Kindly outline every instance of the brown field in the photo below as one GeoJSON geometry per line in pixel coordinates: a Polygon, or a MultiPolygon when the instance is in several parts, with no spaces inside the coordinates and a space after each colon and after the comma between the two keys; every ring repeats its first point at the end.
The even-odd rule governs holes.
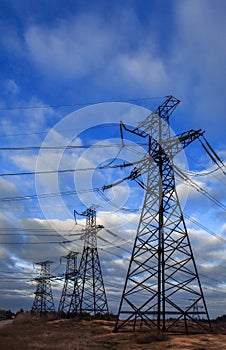
{"type": "Polygon", "coordinates": [[[154,331],[143,333],[128,333],[122,332],[116,333],[112,333],[114,321],[92,320],[94,321],[58,320],[49,321],[43,320],[37,320],[21,315],[21,317],[17,317],[13,322],[0,328],[0,349],[9,350],[89,350],[159,350],[167,349],[180,350],[192,349],[197,350],[226,350],[226,323],[221,323],[213,324],[214,332],[210,334],[180,335],[161,333],[154,331]]]}

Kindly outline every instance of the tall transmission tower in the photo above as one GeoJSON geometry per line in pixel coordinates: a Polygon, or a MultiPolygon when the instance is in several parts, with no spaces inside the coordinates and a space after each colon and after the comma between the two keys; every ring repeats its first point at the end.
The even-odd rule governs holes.
{"type": "Polygon", "coordinates": [[[86,217],[86,226],[83,232],[82,239],[84,239],[84,246],[79,268],[79,273],[78,278],[80,301],[79,312],[81,317],[87,314],[95,318],[103,317],[109,317],[109,312],[108,305],[103,280],[100,263],[97,247],[97,234],[100,230],[104,228],[102,225],[96,225],[96,209],[92,206],[84,212],[80,214],[76,211],[74,212],[78,214],[86,217]]]}
{"type": "Polygon", "coordinates": [[[54,312],[55,310],[53,299],[51,284],[51,282],[50,265],[53,263],[50,261],[46,261],[42,262],[39,262],[35,264],[40,266],[40,274],[39,276],[35,278],[35,280],[38,284],[35,293],[35,298],[33,303],[32,310],[34,312],[39,312],[41,316],[42,315],[47,313],[48,312],[54,312]]]}
{"type": "Polygon", "coordinates": [[[135,240],[119,308],[117,319],[114,331],[118,331],[123,328],[133,331],[138,330],[142,327],[156,328],[163,331],[204,330],[211,331],[211,325],[196,265],[176,189],[175,182],[173,160],[178,153],[204,133],[200,130],[196,131],[192,130],[175,136],[170,132],[169,117],[180,101],[173,97],[174,96],[169,96],[163,104],[157,109],[156,113],[152,113],[134,129],[130,129],[121,122],[121,134],[123,143],[123,129],[138,136],[148,138],[148,152],[143,158],[140,165],[132,170],[128,178],[136,181],[146,191],[135,240]],[[146,178],[145,183],[140,176],[145,174],[146,178]],[[187,307],[189,298],[193,302],[187,307]],[[201,322],[201,318],[207,321],[201,322]]]}
{"type": "Polygon", "coordinates": [[[62,316],[74,316],[78,314],[79,300],[79,295],[78,282],[77,284],[78,277],[77,260],[78,252],[72,252],[72,251],[64,257],[66,260],[66,266],[65,279],[60,300],[58,309],[58,313],[62,316]]]}

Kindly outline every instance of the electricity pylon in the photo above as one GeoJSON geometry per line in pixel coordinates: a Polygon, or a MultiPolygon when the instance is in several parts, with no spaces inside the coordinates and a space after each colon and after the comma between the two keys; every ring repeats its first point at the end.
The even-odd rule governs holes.
{"type": "Polygon", "coordinates": [[[66,260],[66,266],[65,279],[59,304],[58,311],[59,315],[62,316],[75,316],[78,314],[79,298],[79,291],[77,282],[78,278],[77,261],[78,252],[72,252],[72,251],[64,257],[66,260]]]}
{"type": "Polygon", "coordinates": [[[80,301],[79,310],[80,318],[88,314],[95,318],[103,317],[108,317],[109,315],[108,305],[104,286],[99,257],[97,247],[97,234],[100,230],[104,228],[102,225],[96,225],[96,210],[92,207],[91,207],[81,214],[75,211],[78,214],[86,217],[86,226],[83,232],[82,239],[84,239],[84,246],[79,268],[78,280],[79,288],[80,301]]]}
{"type": "Polygon", "coordinates": [[[115,328],[116,332],[123,328],[134,331],[144,327],[154,328],[165,331],[182,329],[186,331],[197,328],[211,330],[211,325],[202,289],[190,242],[177,193],[175,183],[173,159],[179,152],[204,133],[200,130],[196,131],[192,130],[176,136],[172,135],[169,124],[169,117],[178,104],[178,100],[170,95],[165,102],[157,109],[156,113],[152,113],[134,129],[130,129],[121,122],[121,134],[123,143],[123,129],[128,131],[140,137],[148,137],[148,152],[143,158],[139,166],[133,169],[128,178],[136,181],[145,190],[145,195],[139,223],[120,304],[115,328]],[[193,300],[192,305],[186,306],[188,298],[193,300]],[[194,309],[199,303],[199,308],[196,308],[196,317],[194,317],[194,309]],[[206,319],[206,323],[199,320],[200,316],[206,319]],[[146,182],[140,177],[145,174],[146,182]]]}
{"type": "Polygon", "coordinates": [[[41,316],[42,315],[47,313],[48,312],[54,312],[55,310],[53,299],[51,284],[51,282],[50,265],[53,263],[50,261],[46,261],[42,262],[39,262],[35,264],[40,266],[40,275],[34,279],[38,283],[37,288],[34,294],[35,294],[35,298],[33,303],[32,310],[34,312],[39,312],[41,316]]]}

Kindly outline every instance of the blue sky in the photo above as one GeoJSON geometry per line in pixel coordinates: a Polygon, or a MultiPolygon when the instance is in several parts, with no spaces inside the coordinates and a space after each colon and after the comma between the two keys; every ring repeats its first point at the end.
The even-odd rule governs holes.
{"type": "MultiPolygon", "coordinates": [[[[164,96],[173,95],[181,101],[171,118],[171,127],[176,134],[191,129],[202,129],[206,131],[205,136],[224,162],[226,157],[226,144],[225,137],[226,51],[225,40],[226,26],[225,17],[226,3],[222,0],[185,0],[119,1],[47,1],[0,1],[1,94],[0,103],[0,147],[61,146],[71,145],[76,146],[97,145],[89,149],[74,149],[65,151],[43,150],[38,156],[38,151],[0,151],[1,174],[51,170],[94,167],[107,163],[116,156],[120,149],[120,136],[118,124],[121,119],[133,125],[164,101],[164,96]],[[105,102],[105,105],[91,106],[98,102],[105,102]]],[[[98,217],[103,224],[128,240],[128,250],[131,246],[140,212],[126,211],[116,212],[115,207],[120,206],[135,209],[141,206],[143,193],[134,183],[122,184],[107,195],[111,205],[100,196],[83,190],[105,185],[125,176],[126,172],[119,169],[108,170],[59,174],[27,175],[0,177],[1,197],[10,199],[1,203],[1,233],[19,233],[15,235],[0,236],[1,276],[1,299],[0,308],[29,309],[32,303],[35,285],[27,279],[33,276],[33,262],[51,259],[55,261],[55,273],[62,273],[64,266],[58,266],[60,255],[67,255],[67,249],[59,244],[27,245],[2,244],[7,243],[50,240],[54,238],[37,236],[27,237],[26,228],[43,231],[50,223],[57,230],[69,231],[74,227],[73,208],[83,211],[92,201],[100,205],[98,217]],[[43,196],[26,200],[20,196],[51,194],[79,190],[80,196],[73,194],[51,197],[43,196]]],[[[220,315],[225,307],[224,294],[226,290],[225,242],[215,237],[188,220],[187,224],[202,279],[211,316],[220,315]]],[[[182,183],[177,187],[187,215],[193,218],[216,234],[226,237],[225,210],[208,199],[192,187],[182,183]]],[[[116,255],[129,259],[124,252],[115,248],[115,256],[107,253],[103,241],[99,240],[104,275],[107,283],[109,274],[122,277],[114,296],[108,286],[110,308],[115,312],[127,267],[116,255]]],[[[187,170],[202,174],[216,168],[198,142],[196,141],[185,151],[185,158],[178,162],[182,166],[188,163],[187,170]]],[[[225,175],[219,171],[207,176],[196,176],[191,179],[225,206],[225,175]]],[[[125,160],[138,160],[143,151],[134,145],[134,140],[127,135],[132,149],[120,153],[118,163],[125,160]]],[[[54,286],[56,305],[61,288],[59,284],[54,286]]],[[[81,249],[82,241],[76,241],[72,249],[81,249]]],[[[106,232],[101,236],[113,240],[106,232]]]]}

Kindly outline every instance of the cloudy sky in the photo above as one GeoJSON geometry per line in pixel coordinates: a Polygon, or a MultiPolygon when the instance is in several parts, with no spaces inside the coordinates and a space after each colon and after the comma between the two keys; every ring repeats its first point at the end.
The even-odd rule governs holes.
{"type": "MultiPolygon", "coordinates": [[[[205,136],[222,161],[226,160],[225,121],[226,68],[225,23],[226,4],[224,0],[185,0],[119,1],[104,1],[20,0],[0,0],[1,89],[0,106],[0,159],[1,163],[0,180],[0,258],[0,308],[15,310],[22,308],[31,309],[36,284],[31,280],[37,272],[32,263],[47,260],[55,261],[51,268],[56,276],[64,272],[65,266],[59,259],[71,250],[82,251],[82,241],[79,236],[85,224],[84,219],[78,215],[76,226],[73,211],[83,212],[89,205],[96,204],[98,209],[98,222],[115,234],[115,236],[103,229],[98,240],[99,250],[110,310],[115,312],[122,289],[142,204],[143,191],[133,182],[124,182],[104,193],[96,190],[128,175],[128,170],[108,166],[137,161],[144,155],[144,148],[129,134],[125,135],[128,148],[121,150],[119,125],[120,120],[134,126],[165,100],[165,96],[172,95],[181,101],[171,118],[172,131],[176,134],[192,129],[205,129],[205,136]],[[107,169],[97,170],[97,166],[105,166],[107,169]]],[[[226,307],[226,262],[225,253],[226,233],[225,208],[226,181],[224,171],[218,170],[197,139],[178,160],[178,165],[193,182],[181,181],[177,186],[210,315],[214,317],[223,314],[226,307]]],[[[53,284],[54,299],[57,308],[62,285],[59,281],[53,284]]]]}

